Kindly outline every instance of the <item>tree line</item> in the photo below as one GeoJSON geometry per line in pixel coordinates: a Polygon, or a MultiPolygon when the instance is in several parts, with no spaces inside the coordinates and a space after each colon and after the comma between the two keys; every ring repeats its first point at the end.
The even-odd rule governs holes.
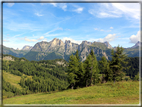
{"type": "Polygon", "coordinates": [[[123,53],[124,49],[123,48],[118,46],[115,51],[112,48],[111,54],[112,56],[111,61],[109,61],[103,56],[100,61],[97,61],[96,57],[92,49],[90,52],[90,54],[89,54],[84,62],[81,62],[80,59],[78,50],[77,50],[75,55],[72,54],[70,57],[69,61],[68,72],[68,81],[70,85],[70,88],[75,89],[73,88],[81,87],[85,87],[95,85],[95,84],[100,82],[103,83],[109,81],[114,81],[115,84],[115,81],[119,81],[124,80],[122,79],[128,80],[128,77],[124,78],[125,76],[129,76],[132,75],[131,78],[131,79],[135,80],[139,80],[139,77],[138,64],[139,63],[135,62],[136,69],[132,66],[130,66],[133,61],[127,62],[132,59],[130,58],[129,58],[123,53]],[[130,73],[129,70],[133,67],[133,68],[133,72],[130,73]],[[129,72],[130,74],[128,74],[129,72]]]}

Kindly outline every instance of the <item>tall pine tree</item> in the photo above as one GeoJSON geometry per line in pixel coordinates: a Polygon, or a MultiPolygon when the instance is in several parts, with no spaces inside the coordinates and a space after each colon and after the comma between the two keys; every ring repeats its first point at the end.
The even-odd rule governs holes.
{"type": "Polygon", "coordinates": [[[123,54],[124,49],[123,48],[118,46],[116,49],[116,51],[112,50],[111,55],[112,53],[112,59],[110,63],[110,67],[113,73],[113,79],[115,83],[115,80],[120,80],[121,77],[122,79],[122,72],[123,74],[122,69],[123,69],[122,64],[126,64],[127,63],[123,60],[127,57],[125,56],[127,55],[123,54]]]}
{"type": "Polygon", "coordinates": [[[79,74],[78,72],[79,75],[78,76],[80,77],[79,81],[79,85],[80,87],[84,87],[85,86],[84,75],[85,77],[85,72],[84,63],[82,61],[79,66],[79,74]]]}
{"type": "Polygon", "coordinates": [[[78,62],[80,62],[79,51],[77,50],[75,54],[76,58],[77,58],[78,62]]]}
{"type": "Polygon", "coordinates": [[[98,63],[95,55],[94,54],[93,50],[92,49],[89,55],[88,55],[84,63],[85,63],[85,74],[86,86],[89,86],[87,85],[91,86],[91,85],[96,83],[98,79],[98,70],[99,72],[98,67],[98,63]]]}
{"type": "Polygon", "coordinates": [[[77,58],[76,57],[76,56],[71,55],[69,60],[68,73],[68,79],[72,89],[73,89],[77,82],[79,82],[78,72],[79,70],[79,63],[77,58]]]}
{"type": "Polygon", "coordinates": [[[107,60],[104,55],[99,62],[99,68],[101,72],[100,72],[102,75],[102,83],[106,82],[107,69],[108,65],[107,67],[108,63],[107,60]]]}

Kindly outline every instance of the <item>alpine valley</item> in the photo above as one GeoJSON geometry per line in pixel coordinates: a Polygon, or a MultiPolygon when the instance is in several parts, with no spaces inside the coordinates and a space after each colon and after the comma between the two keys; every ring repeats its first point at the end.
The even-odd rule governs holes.
{"type": "MultiPolygon", "coordinates": [[[[33,47],[31,46],[25,45],[21,50],[17,49],[10,48],[3,46],[3,54],[13,55],[13,56],[21,58],[22,56],[30,61],[34,60],[36,61],[45,60],[62,59],[66,60],[67,61],[69,60],[69,56],[72,54],[76,54],[75,53],[77,49],[79,51],[79,55],[81,59],[81,61],[83,61],[87,58],[86,57],[90,52],[93,49],[95,56],[96,54],[97,60],[100,60],[102,56],[105,56],[107,60],[111,60],[111,50],[114,49],[115,51],[115,47],[113,48],[107,41],[103,43],[99,42],[95,42],[82,41],[82,43],[80,45],[75,43],[73,43],[69,40],[66,40],[65,43],[61,40],[56,38],[55,37],[52,41],[48,42],[43,41],[41,42],[36,43],[33,47]]],[[[129,48],[124,48],[124,53],[127,54],[128,57],[139,57],[139,47],[142,43],[138,41],[135,45],[129,48]]]]}

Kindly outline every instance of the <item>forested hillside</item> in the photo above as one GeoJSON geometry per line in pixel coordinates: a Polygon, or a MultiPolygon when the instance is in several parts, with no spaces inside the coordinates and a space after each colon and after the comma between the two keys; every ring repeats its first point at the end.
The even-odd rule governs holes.
{"type": "Polygon", "coordinates": [[[62,59],[50,60],[34,61],[30,61],[24,58],[18,58],[11,55],[3,55],[3,63],[2,67],[3,73],[3,96],[4,98],[11,97],[17,95],[23,95],[31,93],[43,92],[58,91],[64,90],[70,88],[74,89],[72,88],[84,87],[94,85],[97,83],[104,83],[104,82],[116,80],[117,81],[130,80],[139,80],[139,57],[133,57],[135,58],[127,57],[123,57],[125,64],[121,63],[120,62],[122,56],[117,55],[118,52],[119,54],[119,49],[123,52],[123,48],[118,48],[118,50],[114,52],[112,50],[112,56],[113,56],[111,61],[108,60],[103,56],[100,61],[97,61],[96,57],[92,50],[84,62],[80,62],[80,57],[77,50],[74,55],[69,56],[71,57],[70,58],[69,63],[62,59]],[[16,78],[15,83],[11,82],[15,80],[11,78],[16,78]],[[11,79],[11,80],[7,78],[8,75],[11,79]],[[118,66],[120,66],[119,70],[118,66]]]}
{"type": "Polygon", "coordinates": [[[67,63],[65,60],[61,59],[54,60],[50,60],[44,61],[46,60],[40,61],[29,61],[24,58],[17,58],[10,55],[4,55],[3,58],[3,72],[7,72],[21,77],[19,85],[24,89],[22,90],[20,90],[15,87],[8,82],[7,81],[3,75],[3,90],[7,91],[5,92],[9,92],[16,93],[13,95],[26,94],[36,92],[44,92],[48,91],[48,92],[52,91],[61,90],[67,89],[68,85],[67,78],[66,70],[67,72],[67,63]],[[30,75],[33,78],[29,78],[30,75]]]}

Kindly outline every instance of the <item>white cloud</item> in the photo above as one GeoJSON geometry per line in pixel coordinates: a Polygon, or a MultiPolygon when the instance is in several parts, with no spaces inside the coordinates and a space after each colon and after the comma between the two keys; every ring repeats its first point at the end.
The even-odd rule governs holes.
{"type": "Polygon", "coordinates": [[[25,36],[24,40],[30,42],[36,42],[38,40],[34,39],[29,39],[26,37],[25,36]]]}
{"type": "Polygon", "coordinates": [[[44,16],[42,14],[36,13],[34,14],[37,16],[44,16]]]}
{"type": "Polygon", "coordinates": [[[112,3],[112,6],[116,8],[122,12],[122,14],[124,14],[128,16],[129,17],[135,18],[136,19],[140,19],[140,4],[138,3],[112,3]]]}
{"type": "Polygon", "coordinates": [[[31,40],[25,37],[24,39],[25,41],[29,41],[30,43],[31,40]]]}
{"type": "Polygon", "coordinates": [[[36,42],[38,40],[34,39],[31,39],[32,42],[36,42]]]}
{"type": "Polygon", "coordinates": [[[37,40],[41,40],[44,39],[44,36],[42,36],[37,40]]]}
{"type": "Polygon", "coordinates": [[[63,9],[62,10],[66,11],[67,5],[65,3],[61,3],[60,2],[59,7],[63,9]]]}
{"type": "Polygon", "coordinates": [[[74,7],[76,8],[71,11],[73,11],[79,13],[81,13],[84,9],[84,8],[74,4],[70,4],[74,7]]]}
{"type": "MultiPolygon", "coordinates": [[[[107,30],[95,28],[93,29],[95,30],[107,32],[110,32],[112,30],[107,30]]],[[[109,27],[112,29],[114,28],[109,27]]]]}
{"type": "Polygon", "coordinates": [[[42,36],[37,39],[28,39],[26,36],[24,39],[25,41],[32,42],[37,42],[39,40],[43,40],[41,39],[47,40],[43,38],[45,37],[43,36],[42,36]]]}
{"type": "Polygon", "coordinates": [[[13,3],[7,3],[8,8],[9,7],[11,7],[15,4],[13,3]]]}
{"type": "Polygon", "coordinates": [[[46,41],[47,43],[47,38],[46,38],[43,40],[41,41],[46,41]]]}
{"type": "Polygon", "coordinates": [[[98,9],[94,8],[95,9],[89,9],[89,10],[88,12],[93,15],[98,17],[101,18],[113,17],[116,18],[124,16],[130,18],[136,19],[140,19],[140,4],[138,3],[102,3],[100,4],[98,9]]]}
{"type": "Polygon", "coordinates": [[[113,27],[110,27],[110,29],[113,29],[113,27]]]}
{"type": "Polygon", "coordinates": [[[66,11],[67,7],[66,3],[49,3],[55,7],[58,7],[65,11],[66,11]]]}
{"type": "Polygon", "coordinates": [[[100,42],[104,42],[106,41],[110,42],[116,39],[117,38],[119,38],[115,35],[117,34],[108,34],[105,38],[101,38],[96,41],[100,42]]]}
{"type": "Polygon", "coordinates": [[[132,35],[130,38],[130,43],[138,43],[136,42],[140,41],[140,31],[138,31],[136,35],[132,35]]]}
{"type": "Polygon", "coordinates": [[[66,41],[64,40],[69,40],[73,43],[81,44],[82,41],[81,40],[77,41],[73,39],[68,37],[65,37],[61,40],[64,42],[66,41]]]}
{"type": "Polygon", "coordinates": [[[84,10],[82,9],[84,8],[80,7],[74,10],[72,10],[78,13],[80,13],[84,10]]]}
{"type": "Polygon", "coordinates": [[[57,7],[57,3],[49,3],[55,7],[57,7]]]}

